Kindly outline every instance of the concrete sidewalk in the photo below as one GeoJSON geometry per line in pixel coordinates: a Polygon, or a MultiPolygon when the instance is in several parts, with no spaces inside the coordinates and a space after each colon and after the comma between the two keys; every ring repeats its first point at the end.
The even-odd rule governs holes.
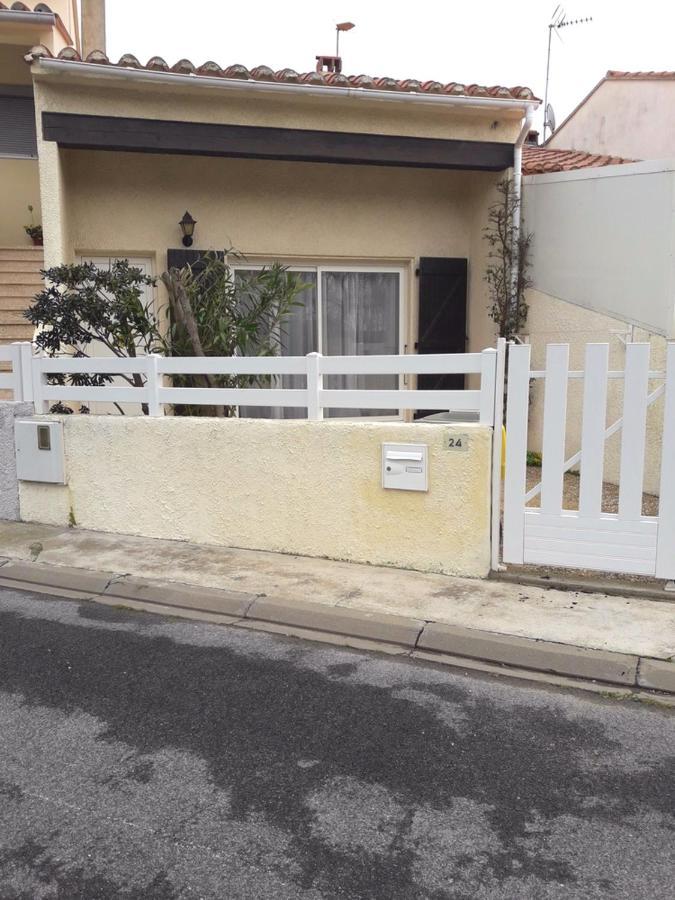
{"type": "Polygon", "coordinates": [[[537,670],[675,692],[675,603],[520,586],[496,581],[481,581],[309,558],[22,523],[0,522],[0,554],[7,562],[0,569],[0,582],[48,585],[109,602],[180,608],[184,613],[221,615],[238,624],[275,627],[288,633],[304,629],[376,640],[415,651],[471,658],[537,670]],[[68,570],[56,566],[82,570],[73,582],[68,570]],[[19,566],[19,561],[38,565],[19,566]]]}

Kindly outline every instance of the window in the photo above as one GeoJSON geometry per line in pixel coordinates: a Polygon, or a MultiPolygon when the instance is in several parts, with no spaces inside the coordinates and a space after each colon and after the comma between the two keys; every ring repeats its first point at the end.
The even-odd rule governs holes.
{"type": "MultiPolygon", "coordinates": [[[[325,355],[351,355],[396,354],[401,351],[401,329],[403,268],[318,266],[314,267],[288,267],[298,274],[306,286],[299,298],[301,302],[284,326],[280,336],[282,355],[305,355],[316,350],[325,355]]],[[[394,389],[398,387],[398,376],[325,376],[325,387],[331,389],[394,389]]],[[[239,413],[243,416],[257,417],[296,418],[307,414],[303,409],[242,408],[239,413]]],[[[396,410],[334,410],[326,410],[327,416],[382,415],[399,414],[396,410]]],[[[304,376],[282,376],[278,383],[285,388],[304,387],[304,376]]],[[[254,267],[235,267],[235,273],[244,277],[253,273],[254,267]]]]}
{"type": "Polygon", "coordinates": [[[37,147],[34,103],[32,97],[4,95],[0,87],[0,121],[3,125],[0,129],[0,156],[20,158],[37,158],[37,147]]]}

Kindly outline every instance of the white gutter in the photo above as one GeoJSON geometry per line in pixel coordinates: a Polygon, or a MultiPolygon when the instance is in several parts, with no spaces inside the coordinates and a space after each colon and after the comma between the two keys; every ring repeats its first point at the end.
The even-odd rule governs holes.
{"type": "Polygon", "coordinates": [[[512,267],[512,302],[515,309],[518,299],[517,295],[519,268],[518,269],[519,258],[518,247],[520,238],[521,226],[522,182],[522,167],[523,145],[531,129],[534,118],[534,107],[528,107],[525,112],[525,118],[514,147],[514,169],[513,182],[514,204],[512,259],[514,263],[512,267]]]}
{"type": "Polygon", "coordinates": [[[54,25],[56,21],[56,15],[53,13],[24,11],[18,10],[0,10],[0,23],[7,22],[13,22],[23,24],[42,25],[54,25]]]}
{"type": "Polygon", "coordinates": [[[404,102],[451,107],[480,108],[496,110],[518,110],[527,116],[531,112],[530,124],[539,101],[511,98],[495,98],[380,90],[367,88],[318,85],[299,83],[284,83],[145,70],[106,64],[99,64],[42,57],[37,57],[41,69],[48,73],[70,74],[92,78],[106,77],[114,80],[197,86],[225,90],[262,92],[267,93],[366,99],[393,102],[404,102]]]}

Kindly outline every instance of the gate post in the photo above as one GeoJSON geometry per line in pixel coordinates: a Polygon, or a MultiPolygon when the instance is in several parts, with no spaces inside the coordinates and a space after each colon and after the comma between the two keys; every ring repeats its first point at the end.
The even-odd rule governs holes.
{"type": "Polygon", "coordinates": [[[499,338],[497,343],[495,380],[493,387],[493,409],[492,420],[493,424],[492,447],[491,516],[491,567],[493,571],[498,571],[500,567],[500,533],[503,435],[504,405],[504,388],[506,353],[506,342],[505,338],[499,338]]]}
{"type": "Polygon", "coordinates": [[[656,578],[675,579],[675,343],[669,343],[667,347],[665,393],[663,415],[662,450],[656,561],[656,578]]]}
{"type": "Polygon", "coordinates": [[[529,398],[530,357],[531,349],[529,345],[517,345],[511,344],[509,348],[508,365],[507,417],[506,424],[506,473],[504,489],[504,521],[503,558],[505,562],[522,564],[524,553],[524,528],[529,398]]]}

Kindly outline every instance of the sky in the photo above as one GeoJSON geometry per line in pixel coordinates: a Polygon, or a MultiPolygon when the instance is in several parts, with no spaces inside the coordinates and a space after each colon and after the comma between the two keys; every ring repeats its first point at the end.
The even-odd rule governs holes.
{"type": "MultiPolygon", "coordinates": [[[[557,3],[552,0],[428,0],[416,4],[408,0],[252,0],[234,3],[227,0],[106,0],[108,53],[114,60],[125,52],[132,52],[144,63],[153,55],[162,55],[170,65],[185,56],[198,65],[210,58],[224,67],[237,62],[250,67],[260,64],[303,71],[313,70],[317,53],[334,54],[336,22],[352,21],[357,27],[340,37],[344,73],[482,84],[527,85],[540,97],[544,96],[548,26],[557,3]]],[[[630,4],[622,0],[574,0],[561,4],[569,19],[592,16],[592,23],[568,27],[553,35],[549,95],[558,124],[608,70],[675,70],[675,4],[666,0],[643,0],[630,4]]]]}

